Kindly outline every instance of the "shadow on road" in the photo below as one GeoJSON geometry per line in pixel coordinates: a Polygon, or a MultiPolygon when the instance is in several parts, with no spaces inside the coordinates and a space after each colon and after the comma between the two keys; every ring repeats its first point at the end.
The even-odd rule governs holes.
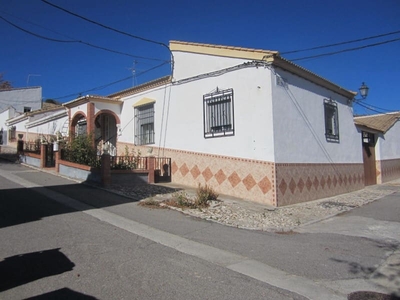
{"type": "MultiPolygon", "coordinates": [[[[34,182],[38,185],[42,185],[45,187],[23,188],[8,188],[3,185],[3,189],[0,189],[0,228],[2,228],[40,220],[45,217],[76,212],[75,209],[60,204],[46,196],[49,191],[56,192],[96,208],[101,208],[136,202],[155,195],[172,193],[180,189],[148,184],[132,185],[128,184],[120,185],[112,185],[109,190],[99,189],[99,186],[70,182],[60,178],[55,179],[54,175],[35,171],[36,170],[23,170],[20,176],[29,181],[34,182]],[[47,186],[48,182],[54,181],[61,184],[47,186]]],[[[0,176],[0,179],[4,178],[0,176]]]]}
{"type": "Polygon", "coordinates": [[[74,291],[68,288],[64,288],[51,292],[40,295],[24,299],[27,300],[55,300],[53,299],[62,300],[68,300],[72,299],[77,300],[96,300],[97,298],[74,291]]]}
{"type": "Polygon", "coordinates": [[[74,268],[75,264],[68,259],[60,250],[61,249],[58,248],[36,252],[21,254],[5,258],[4,260],[0,262],[0,292],[43,278],[64,273],[65,272],[70,271],[74,268]]]}

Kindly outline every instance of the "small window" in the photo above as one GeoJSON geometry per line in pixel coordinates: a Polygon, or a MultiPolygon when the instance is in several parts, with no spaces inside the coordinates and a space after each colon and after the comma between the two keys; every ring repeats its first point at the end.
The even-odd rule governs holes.
{"type": "Polygon", "coordinates": [[[12,126],[9,130],[9,139],[10,141],[14,141],[16,138],[16,126],[12,126]]]}
{"type": "Polygon", "coordinates": [[[154,104],[150,105],[140,106],[135,108],[135,144],[138,145],[155,144],[154,119],[154,104]]]}
{"type": "Polygon", "coordinates": [[[31,112],[31,107],[24,107],[24,113],[29,112],[31,112]]]}
{"type": "Polygon", "coordinates": [[[234,117],[233,94],[233,89],[220,90],[218,89],[214,92],[203,96],[203,100],[204,130],[204,137],[207,138],[225,136],[230,136],[234,135],[234,117]]]}
{"type": "Polygon", "coordinates": [[[325,122],[325,134],[327,141],[335,142],[339,142],[339,125],[338,112],[337,103],[334,101],[330,99],[326,99],[324,100],[325,122]]]}

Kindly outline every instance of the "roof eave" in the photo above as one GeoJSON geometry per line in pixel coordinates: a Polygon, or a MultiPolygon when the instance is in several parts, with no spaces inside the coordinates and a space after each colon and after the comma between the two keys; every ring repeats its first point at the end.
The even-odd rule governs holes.
{"type": "Polygon", "coordinates": [[[362,124],[359,124],[355,123],[355,126],[361,130],[367,131],[373,133],[384,133],[382,134],[386,133],[386,132],[376,128],[362,124]]]}
{"type": "Polygon", "coordinates": [[[106,97],[97,96],[93,95],[85,95],[87,96],[83,96],[71,101],[63,104],[63,106],[67,107],[68,108],[72,108],[77,106],[83,104],[90,102],[99,102],[117,104],[122,104],[122,101],[118,100],[119,99],[114,99],[106,97]]]}
{"type": "Polygon", "coordinates": [[[266,56],[270,56],[279,54],[279,51],[272,51],[268,50],[247,48],[228,46],[208,44],[196,43],[190,42],[186,42],[171,40],[169,46],[171,51],[184,52],[225,57],[237,58],[251,60],[264,60],[266,56]]]}
{"type": "Polygon", "coordinates": [[[107,96],[107,97],[115,99],[114,100],[114,101],[131,95],[137,94],[141,92],[147,91],[160,86],[168,84],[172,82],[172,76],[168,75],[167,76],[161,77],[156,79],[131,88],[114,93],[107,96]]]}
{"type": "Polygon", "coordinates": [[[291,62],[279,56],[274,56],[272,64],[287,71],[297,75],[306,79],[316,84],[326,88],[351,100],[357,95],[357,92],[350,91],[343,88],[331,82],[324,78],[319,76],[314,73],[291,62]]]}

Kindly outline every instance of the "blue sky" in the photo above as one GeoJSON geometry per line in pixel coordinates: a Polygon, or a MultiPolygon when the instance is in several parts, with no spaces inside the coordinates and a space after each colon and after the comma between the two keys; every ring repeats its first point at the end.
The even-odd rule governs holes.
{"type": "MultiPolygon", "coordinates": [[[[52,3],[93,20],[128,33],[166,44],[171,40],[176,40],[274,50],[285,52],[363,38],[392,32],[400,31],[400,0],[365,1],[338,0],[334,1],[247,1],[183,1],[179,0],[171,1],[150,0],[144,1],[118,0],[47,0],[52,3]]],[[[51,98],[64,102],[77,98],[79,93],[105,95],[166,75],[170,74],[170,65],[165,62],[170,60],[170,54],[166,48],[158,44],[146,42],[106,30],[57,9],[39,0],[1,0],[0,16],[22,28],[53,39],[66,40],[77,40],[137,56],[136,58],[96,49],[80,43],[63,43],[45,40],[28,34],[0,19],[0,73],[16,87],[43,86],[43,99],[51,98]],[[119,80],[123,81],[102,89],[90,90],[119,80]],[[135,63],[136,79],[130,78],[135,63]]],[[[397,87],[400,76],[400,40],[391,43],[319,58],[294,61],[298,64],[348,89],[357,91],[363,81],[371,88],[365,104],[389,110],[400,110],[397,87]]],[[[286,59],[295,59],[367,45],[400,38],[400,32],[389,36],[341,46],[283,55],[286,59]]],[[[355,105],[356,113],[370,114],[374,112],[355,105]]]]}

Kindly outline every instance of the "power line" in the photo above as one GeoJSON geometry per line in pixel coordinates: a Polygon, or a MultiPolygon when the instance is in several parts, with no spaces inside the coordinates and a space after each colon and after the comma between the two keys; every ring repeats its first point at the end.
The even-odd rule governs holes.
{"type": "Polygon", "coordinates": [[[127,56],[134,58],[138,58],[142,59],[160,61],[165,61],[165,60],[153,58],[139,56],[107,48],[100,46],[95,45],[81,40],[62,40],[50,38],[42,35],[37,34],[31,31],[25,29],[15,24],[1,16],[0,15],[0,19],[4,20],[5,22],[18,29],[24,32],[39,38],[55,42],[66,43],[78,43],[86,45],[94,48],[99,49],[113,53],[114,53],[127,56]]]}
{"type": "MultiPolygon", "coordinates": [[[[393,110],[391,110],[384,108],[379,107],[369,104],[368,105],[369,107],[373,107],[373,108],[389,112],[393,112],[393,110]]],[[[358,103],[357,104],[362,102],[359,101],[361,100],[355,100],[354,102],[358,103]]]]}
{"type": "Polygon", "coordinates": [[[16,24],[13,23],[4,18],[5,17],[0,16],[0,19],[4,20],[5,22],[18,29],[24,32],[43,39],[55,42],[66,43],[74,43],[77,41],[72,41],[62,40],[50,38],[34,33],[16,25],[16,24]]]}
{"type": "Polygon", "coordinates": [[[131,37],[137,39],[147,42],[157,44],[165,47],[168,49],[170,48],[164,43],[149,39],[134,35],[131,34],[111,27],[98,22],[92,20],[78,14],[70,11],[64,8],[54,4],[45,0],[40,0],[46,4],[63,11],[74,16],[84,20],[91,23],[99,26],[112,31],[131,37]]]}
{"type": "Polygon", "coordinates": [[[291,59],[291,61],[298,61],[308,59],[316,58],[320,57],[333,55],[341,53],[359,50],[363,49],[377,46],[394,42],[399,41],[400,41],[400,38],[396,38],[396,39],[389,40],[377,43],[367,45],[351,48],[346,49],[332,52],[326,53],[310,56],[299,58],[291,59]]]}
{"type": "MultiPolygon", "coordinates": [[[[85,94],[85,93],[103,89],[112,85],[128,80],[132,78],[132,74],[131,76],[126,77],[113,82],[109,83],[99,86],[86,90],[75,93],[70,94],[68,95],[57,97],[52,97],[52,99],[57,100],[66,98],[74,96],[81,94],[85,94]]],[[[136,74],[136,76],[140,76],[146,73],[163,66],[164,65],[168,64],[170,62],[164,62],[154,67],[141,72],[138,74],[136,74]]]]}
{"type": "Polygon", "coordinates": [[[392,35],[400,33],[400,29],[399,31],[396,31],[388,33],[372,36],[367,37],[353,40],[347,41],[331,44],[313,47],[311,48],[306,48],[298,50],[287,51],[285,52],[281,52],[281,54],[289,54],[301,52],[314,50],[326,48],[331,47],[348,44],[363,41],[373,39],[386,36],[392,35]]]}
{"type": "Polygon", "coordinates": [[[395,112],[394,110],[390,110],[382,108],[377,107],[372,105],[368,105],[364,104],[359,101],[355,101],[353,102],[371,111],[382,114],[386,114],[391,112],[395,112]]]}

